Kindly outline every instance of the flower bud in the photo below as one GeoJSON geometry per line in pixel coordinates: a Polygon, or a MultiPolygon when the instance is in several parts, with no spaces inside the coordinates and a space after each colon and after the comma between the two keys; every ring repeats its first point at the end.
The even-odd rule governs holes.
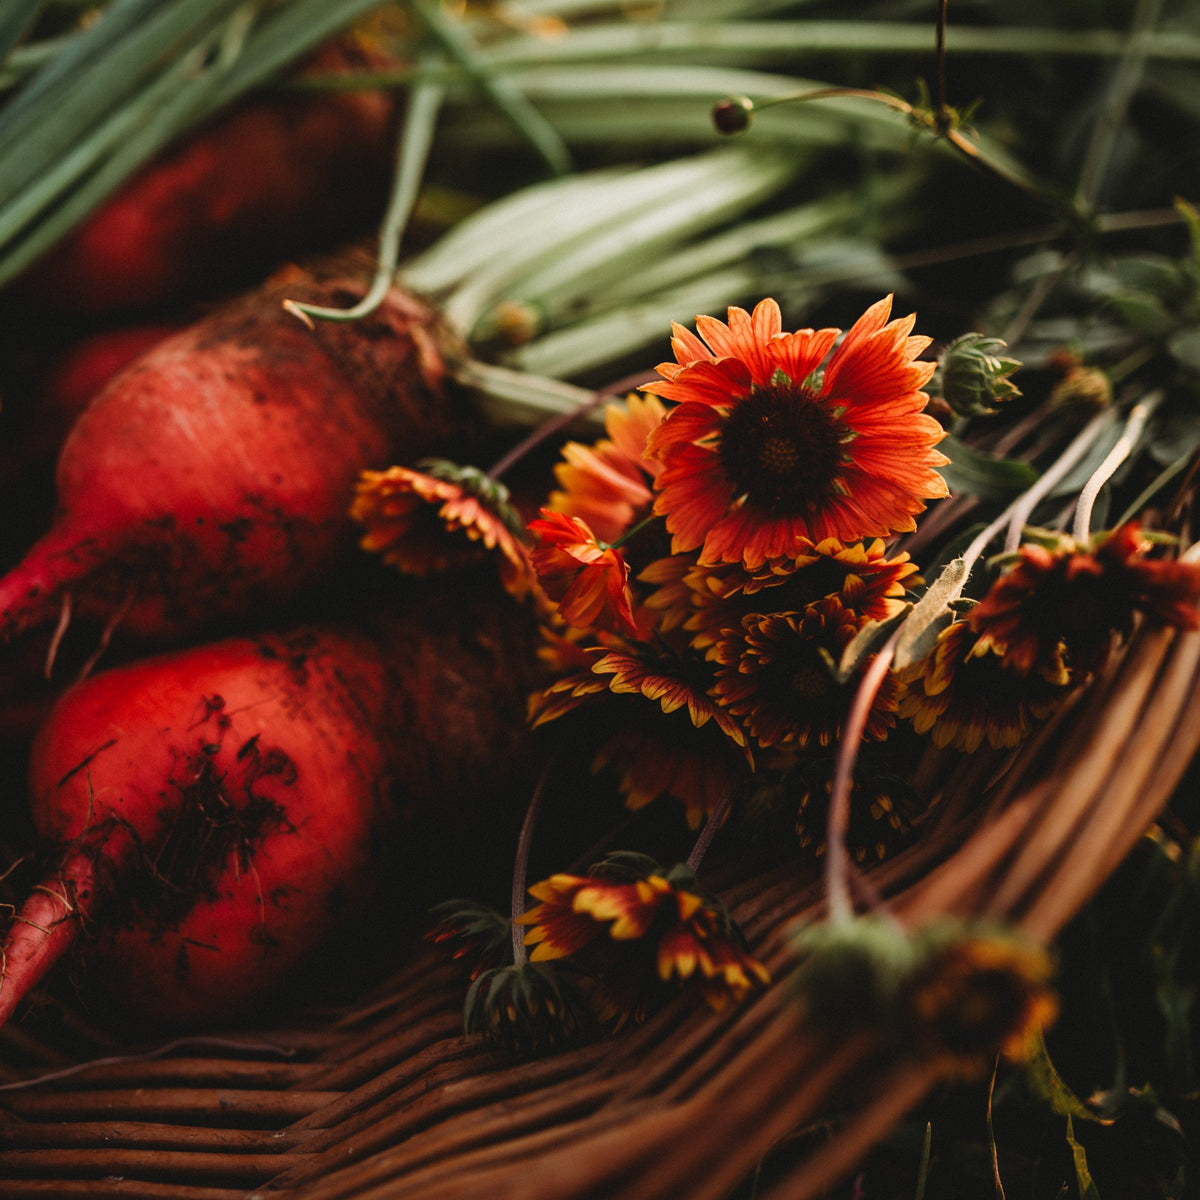
{"type": "Polygon", "coordinates": [[[748,128],[753,118],[754,104],[750,98],[743,96],[735,96],[724,99],[713,106],[712,119],[717,130],[724,134],[733,134],[742,132],[748,128]]]}
{"type": "Polygon", "coordinates": [[[1002,339],[989,337],[976,333],[967,333],[955,340],[942,354],[937,373],[931,383],[932,388],[940,388],[941,396],[958,416],[978,416],[995,412],[1000,403],[1021,394],[1019,389],[1007,378],[1021,366],[1021,361],[1001,356],[1006,344],[1002,339]]]}

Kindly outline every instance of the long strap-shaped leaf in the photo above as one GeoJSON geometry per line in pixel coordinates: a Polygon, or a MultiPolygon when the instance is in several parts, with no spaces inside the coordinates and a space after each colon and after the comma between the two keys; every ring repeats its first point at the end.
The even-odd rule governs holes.
{"type": "Polygon", "coordinates": [[[8,0],[7,4],[0,10],[0,62],[3,62],[26,34],[44,3],[44,0],[8,0]]]}
{"type": "MultiPolygon", "coordinates": [[[[0,114],[0,203],[5,203],[83,141],[91,130],[131,98],[137,103],[139,91],[164,68],[204,41],[238,6],[238,0],[176,0],[175,4],[159,5],[120,37],[101,37],[98,55],[90,35],[71,44],[26,86],[0,114]],[[82,59],[74,70],[66,71],[62,60],[82,59]]],[[[118,5],[103,16],[91,33],[104,34],[110,18],[123,16],[127,7],[150,8],[146,0],[137,0],[133,5],[118,5]]]]}

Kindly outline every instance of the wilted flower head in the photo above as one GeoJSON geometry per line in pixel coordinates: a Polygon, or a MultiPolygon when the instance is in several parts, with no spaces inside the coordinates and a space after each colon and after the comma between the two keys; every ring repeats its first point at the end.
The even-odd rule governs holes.
{"type": "Polygon", "coordinates": [[[841,331],[834,328],[783,333],[779,306],[765,299],[750,313],[731,306],[727,324],[705,315],[697,318],[698,335],[674,325],[675,362],[657,367],[664,380],[643,388],[678,403],[648,437],[647,452],[662,461],[654,510],[665,517],[674,553],[699,548],[701,562],[744,562],[753,570],[770,558],[794,556],[803,545],[833,537],[847,542],[912,529],[926,499],[947,495],[947,486],[936,468],[948,460],[933,448],[945,434],[938,422],[923,413],[929,398],[921,389],[936,368],[934,363],[915,361],[930,339],[910,336],[914,317],[889,322],[890,296],[871,306],[833,349],[841,331]]]}

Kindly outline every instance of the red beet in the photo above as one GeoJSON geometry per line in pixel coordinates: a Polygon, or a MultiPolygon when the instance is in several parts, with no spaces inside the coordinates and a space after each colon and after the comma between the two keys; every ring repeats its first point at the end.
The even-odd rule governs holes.
{"type": "MultiPolygon", "coordinates": [[[[245,285],[287,257],[331,248],[336,242],[373,226],[382,212],[393,153],[394,102],[388,93],[377,91],[328,91],[255,98],[197,131],[144,169],[27,273],[17,289],[62,312],[94,315],[154,309],[245,285]]],[[[343,44],[327,49],[314,64],[324,71],[354,64],[357,54],[343,44]]]]}
{"type": "Polygon", "coordinates": [[[54,364],[48,369],[35,370],[33,381],[25,380],[17,397],[5,397],[4,422],[8,436],[0,450],[0,486],[12,489],[19,503],[24,493],[37,486],[50,472],[65,435],[86,406],[119,371],[184,324],[168,324],[160,321],[92,332],[64,348],[60,342],[53,348],[54,364]]]}
{"type": "Polygon", "coordinates": [[[362,295],[362,284],[348,277],[322,279],[295,271],[159,343],[109,383],[80,416],[63,445],[56,474],[58,505],[51,530],[0,583],[0,636],[56,618],[67,592],[79,613],[102,622],[122,613],[122,629],[146,637],[177,637],[217,619],[258,611],[294,596],[326,570],[347,543],[349,499],[361,468],[428,455],[462,432],[462,416],[441,396],[437,320],[431,309],[396,289],[374,315],[352,324],[322,322],[312,331],[280,307],[284,297],[343,306],[362,295]]]}
{"type": "MultiPolygon", "coordinates": [[[[439,623],[410,608],[381,640],[331,628],[307,627],[285,636],[234,638],[100,673],[64,693],[39,733],[32,752],[30,783],[34,824],[47,845],[59,847],[57,862],[9,929],[0,999],[0,1023],[81,933],[121,1010],[175,1025],[233,1018],[277,991],[322,941],[351,921],[369,921],[363,906],[376,878],[372,870],[398,821],[494,788],[517,759],[529,640],[504,631],[494,612],[516,610],[492,599],[491,614],[459,621],[442,600],[439,623]]],[[[443,852],[464,831],[442,812],[443,852]]]]}

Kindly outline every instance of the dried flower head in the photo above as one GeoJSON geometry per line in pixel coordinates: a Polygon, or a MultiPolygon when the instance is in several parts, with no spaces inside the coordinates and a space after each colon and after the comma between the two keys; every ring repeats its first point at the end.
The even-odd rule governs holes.
{"type": "Polygon", "coordinates": [[[926,499],[945,496],[948,488],[936,468],[948,461],[933,447],[945,434],[938,422],[922,412],[929,399],[922,390],[936,364],[915,361],[930,339],[910,336],[914,317],[889,322],[890,296],[871,306],[833,350],[839,329],[782,331],[780,307],[772,300],[761,301],[752,314],[732,306],[726,324],[708,316],[697,317],[698,336],[676,324],[673,339],[676,361],[657,367],[664,379],[643,389],[678,403],[648,437],[647,452],[661,460],[654,511],[665,517],[674,553],[699,548],[701,562],[745,562],[752,570],[772,558],[795,556],[804,545],[833,537],[847,542],[912,529],[926,499]]]}

